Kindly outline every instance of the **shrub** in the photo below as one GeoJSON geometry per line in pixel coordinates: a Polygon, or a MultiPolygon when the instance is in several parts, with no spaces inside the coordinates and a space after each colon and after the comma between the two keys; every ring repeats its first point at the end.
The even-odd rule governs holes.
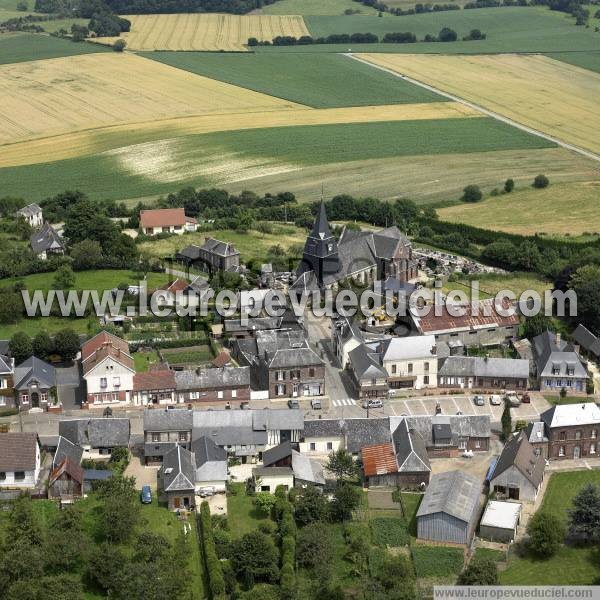
{"type": "Polygon", "coordinates": [[[438,40],[441,42],[453,42],[457,40],[458,37],[457,32],[449,28],[445,27],[438,33],[438,40]]]}
{"type": "Polygon", "coordinates": [[[548,558],[556,553],[565,536],[565,525],[562,520],[552,514],[543,512],[536,512],[527,525],[527,532],[529,536],[528,545],[529,549],[535,554],[541,557],[548,558]]]}
{"type": "Polygon", "coordinates": [[[373,543],[381,547],[391,546],[395,547],[406,546],[409,542],[409,536],[403,519],[392,517],[379,517],[371,520],[371,527],[373,543]]]}
{"type": "Polygon", "coordinates": [[[460,575],[457,582],[458,585],[478,586],[491,585],[498,585],[499,581],[498,576],[498,572],[496,564],[493,560],[487,559],[474,559],[469,565],[460,575]]]}
{"type": "Polygon", "coordinates": [[[254,503],[260,513],[264,515],[269,515],[276,501],[276,497],[268,492],[260,492],[256,494],[254,499],[254,503]]]}
{"type": "Polygon", "coordinates": [[[479,186],[470,184],[463,189],[463,193],[462,200],[466,202],[470,202],[473,203],[478,202],[482,199],[483,195],[479,186]]]}
{"type": "Polygon", "coordinates": [[[549,181],[548,177],[543,174],[540,174],[535,177],[533,184],[533,188],[541,189],[545,188],[549,185],[549,181]]]}
{"type": "Polygon", "coordinates": [[[515,181],[511,178],[510,178],[505,181],[504,188],[504,192],[508,193],[512,192],[515,186],[515,181]]]}
{"type": "Polygon", "coordinates": [[[122,52],[125,50],[126,46],[126,41],[122,39],[117,39],[114,43],[112,47],[115,52],[122,52]]]}
{"type": "Polygon", "coordinates": [[[225,593],[225,586],[222,567],[217,555],[213,536],[212,523],[209,506],[207,502],[203,501],[200,508],[200,526],[208,581],[212,597],[217,598],[225,593]]]}

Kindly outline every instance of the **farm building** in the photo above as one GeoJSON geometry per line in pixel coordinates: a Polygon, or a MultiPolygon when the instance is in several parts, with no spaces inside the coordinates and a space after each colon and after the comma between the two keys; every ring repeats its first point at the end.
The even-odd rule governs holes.
{"type": "Polygon", "coordinates": [[[171,233],[182,234],[185,232],[192,232],[197,230],[197,220],[186,216],[183,208],[170,208],[166,209],[158,209],[144,210],[140,211],[140,228],[144,234],[150,236],[162,233],[171,233]]]}
{"type": "Polygon", "coordinates": [[[485,510],[484,514],[480,523],[479,536],[486,539],[496,542],[511,542],[515,539],[521,515],[521,504],[513,502],[490,501],[485,510]]]}
{"type": "Polygon", "coordinates": [[[452,471],[433,475],[417,513],[417,538],[446,543],[466,544],[470,542],[476,526],[479,512],[479,500],[481,489],[481,484],[476,478],[461,471],[452,471]]]}

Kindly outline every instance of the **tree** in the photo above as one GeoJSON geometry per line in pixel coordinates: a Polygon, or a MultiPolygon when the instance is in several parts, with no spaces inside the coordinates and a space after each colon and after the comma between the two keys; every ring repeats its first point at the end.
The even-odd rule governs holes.
{"type": "Polygon", "coordinates": [[[514,179],[510,178],[505,181],[504,186],[504,190],[507,194],[508,193],[512,192],[515,186],[515,184],[514,179]]]}
{"type": "Polygon", "coordinates": [[[120,588],[123,575],[122,565],[126,563],[127,559],[122,550],[118,547],[104,541],[92,552],[87,572],[90,579],[109,595],[115,590],[120,588]]]}
{"type": "Polygon", "coordinates": [[[33,355],[42,360],[47,361],[49,357],[54,351],[54,344],[52,339],[46,330],[38,332],[32,341],[32,347],[33,355]]]}
{"type": "Polygon", "coordinates": [[[127,45],[125,40],[123,39],[118,39],[114,42],[113,46],[113,50],[116,52],[122,52],[125,50],[126,46],[127,45]]]}
{"type": "Polygon", "coordinates": [[[329,534],[329,530],[318,523],[314,523],[305,527],[299,531],[296,544],[296,557],[299,565],[308,568],[313,568],[321,564],[327,564],[332,560],[333,552],[333,544],[329,534]]]}
{"type": "Polygon", "coordinates": [[[572,507],[569,511],[569,533],[576,536],[582,536],[587,540],[600,539],[600,488],[592,483],[587,483],[577,494],[573,500],[572,507]]]}
{"type": "Polygon", "coordinates": [[[132,536],[139,521],[140,514],[133,500],[129,495],[121,494],[105,497],[102,509],[102,527],[105,538],[110,543],[117,544],[127,542],[132,536]]]}
{"type": "Polygon", "coordinates": [[[231,562],[232,567],[237,576],[243,579],[247,587],[251,588],[256,581],[271,583],[276,582],[279,574],[278,564],[279,558],[277,549],[272,539],[258,530],[244,535],[241,539],[234,542],[232,551],[231,562]]]}
{"type": "Polygon", "coordinates": [[[0,293],[0,323],[5,324],[11,324],[18,323],[23,316],[23,304],[21,294],[19,293],[8,290],[2,290],[0,293]]]}
{"type": "Polygon", "coordinates": [[[471,203],[475,203],[481,201],[483,195],[479,186],[471,184],[466,186],[463,190],[463,194],[462,199],[463,201],[471,203]]]}
{"type": "Polygon", "coordinates": [[[61,265],[57,270],[53,282],[54,289],[59,290],[68,290],[72,288],[75,283],[75,279],[74,274],[72,268],[68,265],[61,265]]]}
{"type": "Polygon", "coordinates": [[[14,358],[16,366],[18,365],[33,355],[33,350],[31,338],[25,333],[21,331],[17,331],[11,338],[9,342],[9,349],[10,355],[14,358]]]}
{"type": "Polygon", "coordinates": [[[546,331],[551,330],[552,326],[552,320],[541,312],[540,312],[533,316],[526,318],[523,324],[523,336],[530,340],[546,331]]]}
{"type": "Polygon", "coordinates": [[[457,40],[458,37],[457,32],[449,28],[445,27],[440,30],[438,37],[439,42],[453,42],[457,40]]]}
{"type": "Polygon", "coordinates": [[[299,525],[304,526],[316,522],[325,521],[328,516],[328,502],[322,493],[313,486],[309,486],[304,490],[303,494],[296,499],[294,515],[296,520],[299,525]]]}
{"type": "Polygon", "coordinates": [[[504,441],[508,440],[512,432],[512,427],[511,408],[509,402],[505,399],[504,406],[501,418],[502,432],[502,436],[504,441]]]}
{"type": "Polygon", "coordinates": [[[269,515],[276,501],[276,497],[269,492],[260,492],[256,494],[253,502],[261,514],[265,515],[269,515]]]}
{"type": "Polygon", "coordinates": [[[600,281],[599,277],[600,273],[600,267],[595,265],[587,265],[577,269],[571,276],[569,288],[575,291],[577,298],[577,320],[584,324],[587,328],[594,332],[600,332],[600,281]]]}
{"type": "Polygon", "coordinates": [[[540,251],[535,243],[527,240],[525,240],[517,247],[517,255],[518,259],[516,262],[516,266],[524,270],[531,271],[539,271],[542,264],[542,259],[540,251]]]}
{"type": "Polygon", "coordinates": [[[413,572],[411,563],[405,555],[400,554],[396,556],[387,555],[377,572],[376,576],[384,588],[389,591],[399,588],[401,586],[410,586],[414,589],[413,572]]]}
{"type": "Polygon", "coordinates": [[[54,339],[54,351],[58,354],[66,361],[73,360],[79,351],[80,345],[79,337],[70,327],[56,332],[54,339]]]}
{"type": "Polygon", "coordinates": [[[565,525],[561,519],[550,513],[538,511],[530,520],[527,526],[527,532],[529,536],[528,547],[535,554],[543,558],[548,558],[552,556],[556,553],[564,539],[566,530],[565,525]]]}
{"type": "Polygon", "coordinates": [[[87,27],[76,24],[73,24],[71,28],[71,38],[73,42],[82,42],[89,36],[89,31],[87,27]]]}
{"type": "Polygon", "coordinates": [[[47,554],[45,565],[55,571],[69,571],[74,570],[85,564],[90,543],[83,529],[81,512],[75,507],[67,507],[59,513],[53,525],[47,532],[48,545],[53,551],[47,554]]]}
{"type": "Polygon", "coordinates": [[[539,189],[545,188],[549,185],[549,181],[548,177],[542,174],[540,174],[535,177],[533,184],[533,187],[539,189]]]}
{"type": "Polygon", "coordinates": [[[334,493],[334,498],[331,506],[332,516],[334,520],[341,521],[346,521],[352,518],[352,513],[358,506],[360,502],[360,492],[358,488],[348,483],[340,483],[337,487],[334,493]]]}
{"type": "Polygon", "coordinates": [[[17,4],[16,7],[17,11],[22,12],[27,12],[28,10],[28,4],[24,0],[20,0],[17,4]]]}
{"type": "Polygon", "coordinates": [[[499,581],[496,563],[490,559],[474,559],[459,576],[457,583],[459,585],[475,586],[498,585],[499,581]]]}
{"type": "Polygon", "coordinates": [[[326,469],[335,475],[337,482],[353,478],[358,474],[358,467],[352,456],[344,448],[339,448],[338,450],[333,452],[329,455],[329,459],[326,465],[326,469]]]}
{"type": "Polygon", "coordinates": [[[102,248],[99,242],[95,240],[83,240],[73,245],[71,249],[71,257],[73,261],[73,268],[79,271],[93,269],[97,267],[101,264],[103,258],[102,253],[102,248]]]}

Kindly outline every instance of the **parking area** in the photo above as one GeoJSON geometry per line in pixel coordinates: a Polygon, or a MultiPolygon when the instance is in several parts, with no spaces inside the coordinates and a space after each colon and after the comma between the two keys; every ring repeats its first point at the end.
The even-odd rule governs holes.
{"type": "Polygon", "coordinates": [[[136,489],[141,490],[144,485],[149,485],[153,491],[157,489],[157,473],[160,467],[156,466],[146,466],[142,464],[140,457],[132,454],[130,462],[123,474],[128,477],[135,477],[136,483],[136,489]]]}

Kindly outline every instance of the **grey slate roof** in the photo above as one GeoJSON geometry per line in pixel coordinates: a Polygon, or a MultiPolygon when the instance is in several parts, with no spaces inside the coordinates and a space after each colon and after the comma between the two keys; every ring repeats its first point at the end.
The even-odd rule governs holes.
{"type": "Polygon", "coordinates": [[[80,464],[83,454],[83,448],[74,444],[64,437],[60,436],[59,437],[57,448],[53,460],[53,470],[61,463],[64,458],[67,458],[75,464],[80,464]]]}
{"type": "Polygon", "coordinates": [[[199,247],[202,249],[216,255],[225,256],[230,256],[235,255],[239,253],[232,244],[225,242],[212,238],[206,238],[204,243],[199,247]]]}
{"type": "Polygon", "coordinates": [[[443,512],[469,524],[473,518],[478,506],[481,489],[481,482],[473,476],[460,471],[449,471],[431,476],[429,485],[417,512],[417,517],[443,512]]]}
{"type": "Polygon", "coordinates": [[[431,471],[431,467],[424,440],[418,432],[409,430],[406,420],[403,420],[398,427],[392,434],[392,439],[397,460],[398,468],[398,472],[412,472],[431,471]]]}
{"type": "Polygon", "coordinates": [[[573,338],[577,344],[578,344],[586,350],[596,356],[600,356],[600,339],[586,328],[583,324],[579,324],[573,334],[573,338]]]}
{"type": "Polygon", "coordinates": [[[0,354],[0,374],[4,375],[13,373],[14,369],[14,361],[11,357],[0,354]]]}
{"type": "Polygon", "coordinates": [[[525,432],[507,441],[495,465],[493,473],[490,479],[492,480],[500,475],[505,471],[513,466],[517,468],[525,478],[529,480],[532,485],[537,488],[541,482],[543,478],[545,467],[545,459],[541,454],[536,455],[533,447],[529,442],[525,432]]]}
{"type": "Polygon", "coordinates": [[[538,376],[549,377],[564,377],[586,378],[588,377],[586,369],[583,365],[579,356],[575,351],[573,346],[562,339],[557,339],[556,334],[547,331],[533,338],[532,342],[533,350],[538,376]],[[572,370],[572,375],[568,374],[568,370],[572,370]]]}
{"type": "Polygon", "coordinates": [[[491,434],[490,431],[490,415],[417,415],[416,416],[400,417],[390,417],[390,425],[392,432],[396,429],[402,420],[406,420],[409,428],[420,433],[427,447],[434,445],[434,426],[438,428],[438,439],[446,439],[447,431],[449,427],[451,434],[451,443],[457,446],[459,438],[489,438],[491,434]]]}
{"type": "Polygon", "coordinates": [[[56,385],[56,372],[54,367],[34,356],[32,356],[16,367],[14,373],[14,388],[18,390],[27,388],[29,382],[33,379],[37,380],[42,388],[50,388],[56,385]]]}
{"type": "Polygon", "coordinates": [[[32,249],[35,254],[40,254],[45,251],[64,251],[64,243],[62,239],[49,223],[45,223],[41,229],[30,236],[30,244],[32,249]]]}
{"type": "Polygon", "coordinates": [[[254,318],[248,318],[246,324],[242,324],[241,319],[225,319],[223,322],[225,332],[230,333],[258,330],[270,330],[279,328],[281,323],[282,317],[258,317],[254,318]]]}
{"type": "Polygon", "coordinates": [[[387,379],[387,373],[384,368],[380,365],[377,354],[371,352],[369,347],[361,343],[348,354],[351,365],[358,380],[365,379],[382,378],[387,379]]]}
{"type": "Polygon", "coordinates": [[[181,491],[190,491],[195,489],[195,476],[196,468],[194,455],[189,451],[185,449],[182,446],[178,445],[164,456],[162,469],[164,485],[164,490],[168,492],[181,491]]]}
{"type": "Polygon", "coordinates": [[[529,442],[532,443],[548,442],[543,421],[538,421],[534,422],[530,422],[525,430],[528,437],[529,442]]]}
{"type": "Polygon", "coordinates": [[[81,446],[89,445],[93,448],[127,447],[129,445],[130,431],[130,422],[128,418],[83,418],[85,419],[61,420],[59,423],[59,434],[74,444],[81,446]]]}
{"type": "Polygon", "coordinates": [[[442,364],[438,372],[438,376],[478,377],[482,377],[504,379],[517,378],[528,379],[529,373],[529,361],[522,359],[495,358],[458,356],[450,356],[442,360],[442,364]]]}
{"type": "Polygon", "coordinates": [[[232,387],[239,387],[250,386],[250,367],[226,367],[217,368],[207,368],[203,369],[175,371],[176,390],[193,390],[214,389],[232,387]]]}
{"type": "Polygon", "coordinates": [[[42,210],[40,206],[36,203],[32,203],[16,211],[16,213],[19,217],[21,215],[26,217],[30,217],[40,213],[42,210]]]}
{"type": "Polygon", "coordinates": [[[389,418],[372,418],[324,419],[305,421],[303,438],[322,438],[345,437],[347,450],[353,454],[359,453],[362,447],[390,442],[391,438],[389,418]]]}
{"type": "Polygon", "coordinates": [[[286,441],[278,445],[263,452],[263,466],[269,466],[283,459],[292,455],[292,447],[290,441],[286,441]]]}
{"type": "Polygon", "coordinates": [[[322,359],[310,348],[303,331],[299,330],[273,331],[258,331],[256,338],[256,349],[258,357],[264,360],[269,368],[293,368],[307,366],[318,366],[323,364],[322,359]]]}
{"type": "Polygon", "coordinates": [[[295,479],[308,482],[317,485],[325,485],[326,481],[323,472],[323,467],[319,462],[305,455],[303,455],[296,451],[292,451],[292,468],[295,479]]]}
{"type": "Polygon", "coordinates": [[[222,448],[218,446],[210,439],[204,436],[193,441],[192,446],[192,451],[195,457],[196,470],[195,477],[195,482],[220,481],[226,481],[228,478],[227,452],[222,448]]]}
{"type": "Polygon", "coordinates": [[[145,409],[143,417],[143,423],[144,431],[191,431],[193,424],[193,411],[186,409],[145,409]]]}

